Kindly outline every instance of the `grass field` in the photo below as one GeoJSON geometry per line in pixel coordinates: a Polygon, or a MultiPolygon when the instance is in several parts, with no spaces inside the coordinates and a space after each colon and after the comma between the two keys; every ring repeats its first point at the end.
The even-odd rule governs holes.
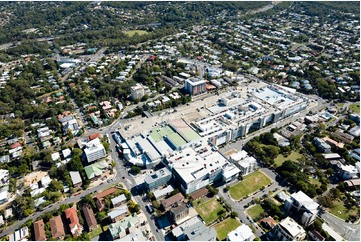
{"type": "Polygon", "coordinates": [[[195,208],[207,225],[208,224],[209,224],[218,219],[218,212],[223,209],[223,206],[218,202],[216,198],[213,198],[209,200],[196,206],[195,208]]]}
{"type": "Polygon", "coordinates": [[[231,218],[227,218],[227,219],[215,225],[214,228],[215,229],[217,233],[217,237],[218,241],[221,241],[227,238],[228,233],[234,230],[238,227],[240,226],[240,222],[238,220],[231,218]]]}
{"type": "Polygon", "coordinates": [[[349,109],[353,112],[357,114],[361,113],[360,112],[360,103],[356,103],[349,105],[349,109]]]}
{"type": "Polygon", "coordinates": [[[309,182],[310,180],[311,184],[317,185],[315,186],[319,187],[321,186],[321,183],[318,178],[309,177],[309,182]]]}
{"type": "Polygon", "coordinates": [[[290,155],[287,157],[285,157],[281,154],[278,155],[275,160],[275,164],[277,167],[283,164],[284,161],[288,160],[297,161],[297,159],[302,158],[302,154],[301,154],[297,151],[292,151],[290,155]]]}
{"type": "Polygon", "coordinates": [[[344,103],[336,103],[336,106],[342,109],[344,105],[344,103]]]}
{"type": "Polygon", "coordinates": [[[262,207],[261,205],[257,204],[257,205],[250,207],[247,211],[248,215],[254,220],[255,220],[255,221],[260,219],[261,213],[262,215],[265,211],[262,207]]]}
{"type": "Polygon", "coordinates": [[[130,31],[125,31],[125,34],[129,36],[130,37],[131,37],[137,33],[137,34],[142,35],[146,34],[149,32],[142,30],[128,30],[130,31]]]}
{"type": "Polygon", "coordinates": [[[337,201],[333,201],[334,205],[334,207],[330,209],[330,213],[331,213],[336,216],[342,219],[347,220],[350,214],[351,216],[351,214],[355,215],[359,212],[358,211],[356,207],[353,207],[352,210],[346,209],[343,202],[339,200],[335,200],[337,201]],[[340,212],[342,213],[339,213],[340,212]]]}
{"type": "Polygon", "coordinates": [[[103,232],[101,227],[102,226],[98,225],[97,229],[94,230],[88,233],[88,234],[90,238],[95,238],[93,237],[97,236],[103,232]]]}
{"type": "Polygon", "coordinates": [[[235,185],[231,186],[229,192],[231,197],[235,200],[239,200],[243,198],[245,196],[251,194],[256,191],[260,189],[261,187],[266,186],[271,183],[271,180],[265,175],[260,171],[257,171],[244,177],[242,181],[239,182],[235,185]]]}

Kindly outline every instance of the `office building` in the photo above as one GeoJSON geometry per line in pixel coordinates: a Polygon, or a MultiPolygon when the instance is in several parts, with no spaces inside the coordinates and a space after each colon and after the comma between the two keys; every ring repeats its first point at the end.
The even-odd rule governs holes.
{"type": "Polygon", "coordinates": [[[86,144],[86,148],[84,149],[84,153],[86,158],[88,162],[89,163],[105,157],[106,156],[106,152],[104,147],[99,138],[97,138],[95,139],[90,141],[86,144]]]}
{"type": "Polygon", "coordinates": [[[131,96],[132,100],[139,99],[140,99],[144,96],[145,92],[143,85],[139,83],[135,84],[137,85],[131,87],[130,90],[131,88],[131,96]]]}
{"type": "Polygon", "coordinates": [[[307,226],[313,223],[316,218],[317,217],[319,204],[315,202],[308,196],[301,191],[294,193],[285,201],[285,206],[288,211],[292,210],[296,217],[298,217],[300,222],[304,225],[307,226]]]}
{"type": "Polygon", "coordinates": [[[206,81],[198,78],[191,77],[191,78],[186,79],[184,82],[184,88],[187,92],[193,96],[201,94],[206,92],[206,81]]]}
{"type": "Polygon", "coordinates": [[[167,169],[169,168],[163,168],[159,170],[154,172],[153,174],[149,175],[146,177],[144,182],[145,186],[148,191],[151,191],[157,188],[166,184],[170,181],[172,177],[172,173],[167,169]]]}

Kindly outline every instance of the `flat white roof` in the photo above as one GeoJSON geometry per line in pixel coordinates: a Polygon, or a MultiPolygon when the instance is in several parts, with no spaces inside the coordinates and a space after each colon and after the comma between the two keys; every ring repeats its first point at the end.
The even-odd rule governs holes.
{"type": "Polygon", "coordinates": [[[316,202],[304,193],[302,191],[298,191],[300,192],[294,193],[290,196],[295,200],[297,201],[310,211],[310,212],[317,213],[318,206],[319,206],[317,202],[316,202]]]}
{"type": "Polygon", "coordinates": [[[248,153],[244,150],[242,150],[236,153],[231,155],[230,158],[234,160],[235,161],[239,161],[243,159],[248,156],[248,153]]]}
{"type": "Polygon", "coordinates": [[[189,183],[196,179],[201,177],[207,174],[211,174],[222,169],[231,164],[226,158],[216,151],[212,151],[211,146],[207,144],[205,146],[204,144],[196,148],[196,150],[191,147],[188,147],[180,151],[173,154],[168,160],[170,165],[182,178],[186,183],[189,183]]]}
{"type": "Polygon", "coordinates": [[[244,224],[243,224],[239,226],[239,227],[228,234],[228,240],[231,241],[249,241],[250,239],[250,237],[252,241],[254,236],[255,237],[251,229],[248,225],[244,224]]]}
{"type": "Polygon", "coordinates": [[[296,236],[300,233],[305,233],[305,231],[302,226],[301,226],[292,219],[293,218],[288,217],[286,218],[280,222],[280,225],[285,229],[294,237],[296,236]]]}

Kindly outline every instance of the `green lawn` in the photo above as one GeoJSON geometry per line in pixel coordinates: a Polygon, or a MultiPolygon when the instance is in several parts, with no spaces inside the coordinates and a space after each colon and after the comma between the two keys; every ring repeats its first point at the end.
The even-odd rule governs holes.
{"type": "Polygon", "coordinates": [[[251,194],[255,192],[264,186],[266,186],[271,183],[271,180],[265,175],[260,171],[256,171],[244,177],[243,180],[232,186],[230,188],[229,192],[231,197],[235,200],[239,200],[243,198],[245,196],[251,194]]]}
{"type": "Polygon", "coordinates": [[[349,105],[349,108],[353,113],[360,114],[360,103],[356,103],[349,105]]]}
{"type": "Polygon", "coordinates": [[[314,179],[316,178],[310,177],[309,178],[310,183],[316,185],[318,187],[322,186],[321,185],[321,183],[318,178],[314,179]]]}
{"type": "Polygon", "coordinates": [[[248,215],[254,220],[255,220],[255,221],[260,219],[261,213],[262,215],[265,211],[262,207],[261,205],[257,204],[257,205],[250,207],[247,211],[248,215]]]}
{"type": "Polygon", "coordinates": [[[221,241],[227,238],[228,233],[234,230],[238,227],[240,226],[240,222],[237,220],[233,218],[227,218],[227,219],[215,225],[214,228],[215,229],[217,233],[217,237],[218,241],[221,241]]]}
{"type": "Polygon", "coordinates": [[[355,207],[352,208],[352,210],[346,209],[343,202],[339,200],[335,200],[337,201],[333,201],[334,205],[333,208],[330,208],[330,213],[331,213],[336,216],[342,219],[346,220],[348,219],[350,214],[356,215],[359,212],[357,208],[355,207]]]}
{"type": "Polygon", "coordinates": [[[283,164],[284,161],[288,160],[297,161],[297,159],[303,158],[301,157],[304,156],[297,151],[292,151],[290,155],[287,157],[285,157],[281,154],[280,154],[276,157],[275,162],[276,167],[278,167],[283,164]]]}
{"type": "Polygon", "coordinates": [[[131,37],[137,33],[137,34],[142,35],[146,34],[149,32],[142,30],[128,30],[130,31],[125,31],[125,34],[129,36],[130,37],[131,37]]]}
{"type": "Polygon", "coordinates": [[[218,212],[223,209],[223,206],[218,202],[216,198],[213,198],[209,200],[196,206],[195,208],[207,225],[208,224],[209,224],[218,219],[218,212]]]}
{"type": "Polygon", "coordinates": [[[337,103],[336,106],[342,109],[344,105],[344,103],[337,103]]]}
{"type": "Polygon", "coordinates": [[[88,233],[88,234],[90,238],[95,238],[93,237],[97,236],[103,232],[101,227],[102,226],[98,225],[97,229],[94,230],[88,233]]]}

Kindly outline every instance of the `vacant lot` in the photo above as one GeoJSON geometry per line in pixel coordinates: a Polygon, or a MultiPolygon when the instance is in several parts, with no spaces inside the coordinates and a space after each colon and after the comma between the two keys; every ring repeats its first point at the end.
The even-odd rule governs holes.
{"type": "Polygon", "coordinates": [[[137,33],[137,34],[142,35],[146,34],[149,32],[142,30],[128,30],[130,31],[125,31],[125,34],[129,36],[130,37],[131,37],[137,33]]]}
{"type": "Polygon", "coordinates": [[[215,229],[217,233],[217,237],[218,241],[221,241],[227,238],[228,233],[234,230],[238,227],[240,226],[240,222],[238,220],[231,218],[227,218],[227,219],[215,225],[214,228],[215,229]]]}
{"type": "Polygon", "coordinates": [[[258,204],[254,206],[253,206],[247,210],[248,215],[255,221],[259,220],[261,215],[262,214],[266,211],[262,208],[262,206],[258,204]]]}
{"type": "Polygon", "coordinates": [[[351,214],[354,215],[360,214],[359,213],[359,208],[358,210],[355,206],[350,210],[345,207],[343,201],[338,200],[334,200],[336,201],[333,201],[334,207],[330,209],[330,213],[331,213],[336,216],[342,219],[347,220],[351,214]]]}
{"type": "Polygon", "coordinates": [[[287,160],[297,161],[298,159],[302,158],[303,155],[301,154],[297,151],[292,151],[290,155],[286,157],[285,157],[281,154],[280,154],[276,157],[275,162],[276,167],[278,167],[282,165],[284,161],[285,162],[287,160]]]}
{"type": "Polygon", "coordinates": [[[256,171],[251,174],[247,175],[243,180],[239,182],[235,185],[231,186],[229,192],[231,197],[235,200],[239,200],[243,198],[245,196],[251,194],[255,192],[261,188],[271,183],[271,180],[265,175],[260,171],[256,171]]]}
{"type": "Polygon", "coordinates": [[[218,212],[223,209],[223,206],[218,202],[216,198],[213,198],[203,203],[201,203],[195,207],[196,210],[200,215],[207,225],[208,224],[209,224],[216,220],[218,217],[218,212]]]}

